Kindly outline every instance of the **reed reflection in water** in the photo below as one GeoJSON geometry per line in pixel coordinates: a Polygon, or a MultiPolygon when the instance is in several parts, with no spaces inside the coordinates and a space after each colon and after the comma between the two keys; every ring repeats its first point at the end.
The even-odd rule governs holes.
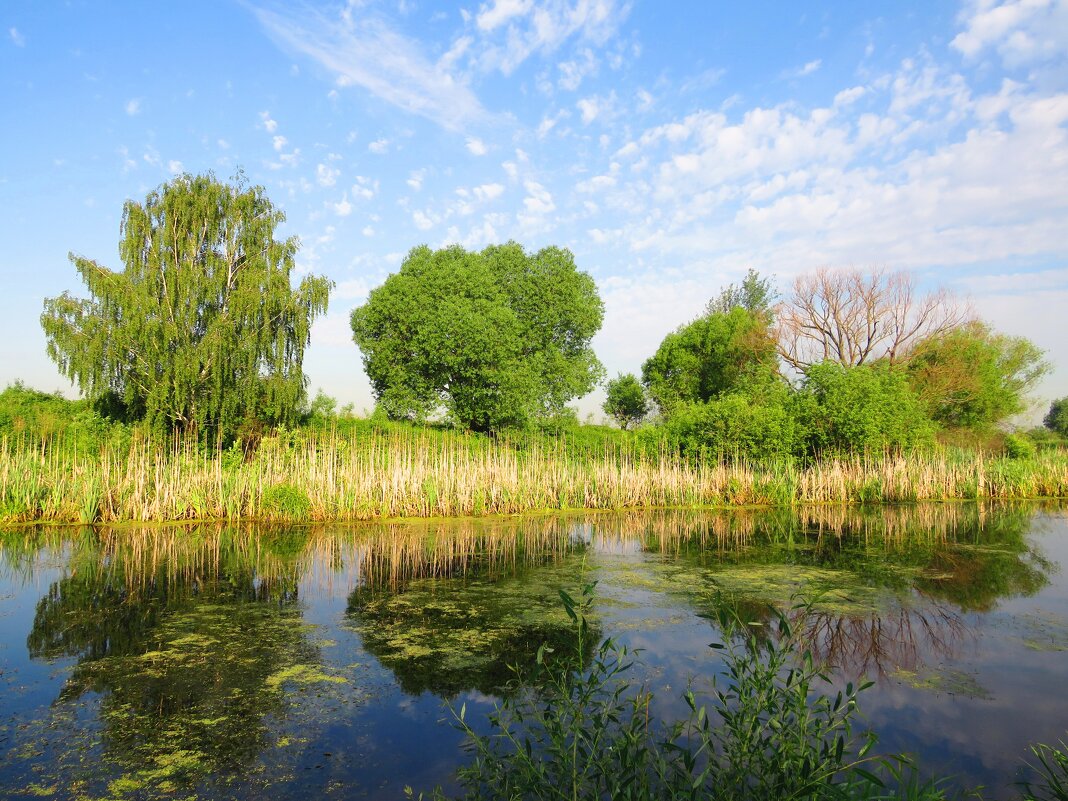
{"type": "MultiPolygon", "coordinates": [[[[4,784],[38,775],[44,755],[58,786],[88,772],[100,787],[121,778],[131,792],[164,792],[195,786],[219,794],[252,794],[251,786],[301,781],[295,769],[316,741],[308,732],[362,714],[395,688],[408,695],[501,694],[515,664],[528,664],[543,643],[566,648],[570,628],[557,594],[597,578],[601,600],[591,621],[597,634],[624,636],[649,624],[648,606],[712,618],[729,608],[750,619],[768,620],[768,605],[786,606],[798,592],[817,597],[813,612],[799,622],[818,656],[847,675],[891,678],[950,661],[976,644],[976,613],[988,612],[1008,598],[1034,595],[1046,586],[1055,568],[1027,534],[1037,507],[940,504],[724,511],[665,510],[379,524],[271,527],[236,525],[17,530],[0,534],[0,584],[30,584],[47,563],[62,567],[38,602],[24,644],[34,660],[71,660],[50,708],[8,750],[20,756],[0,771],[4,784]],[[320,601],[339,607],[339,617],[320,631],[305,618],[320,601]],[[69,749],[52,733],[47,748],[34,748],[31,739],[67,726],[69,749]]],[[[703,653],[710,634],[690,627],[686,648],[703,653]]]]}

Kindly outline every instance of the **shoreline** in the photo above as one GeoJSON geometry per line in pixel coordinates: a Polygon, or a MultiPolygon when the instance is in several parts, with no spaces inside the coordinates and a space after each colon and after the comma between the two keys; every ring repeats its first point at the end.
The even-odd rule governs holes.
{"type": "Polygon", "coordinates": [[[310,518],[183,518],[152,520],[124,519],[89,523],[55,518],[11,521],[0,518],[0,527],[7,530],[88,528],[97,531],[192,528],[201,527],[247,526],[299,528],[310,528],[341,525],[346,526],[405,525],[465,523],[496,523],[544,518],[618,515],[654,512],[715,512],[730,513],[749,512],[760,513],[781,510],[832,509],[868,510],[933,505],[1002,504],[1055,505],[1068,509],[1068,495],[1052,496],[1026,496],[923,498],[869,502],[859,501],[802,501],[789,504],[764,504],[657,506],[540,508],[508,513],[488,513],[480,515],[364,517],[314,519],[310,518]]]}

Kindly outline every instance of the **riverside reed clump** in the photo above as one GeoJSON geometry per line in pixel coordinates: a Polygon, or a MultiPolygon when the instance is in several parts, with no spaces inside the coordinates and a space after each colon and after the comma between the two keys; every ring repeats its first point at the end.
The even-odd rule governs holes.
{"type": "Polygon", "coordinates": [[[0,522],[101,522],[236,519],[312,521],[509,514],[551,509],[601,509],[884,502],[1000,498],[1068,497],[1068,454],[1050,451],[1021,460],[946,449],[899,455],[860,455],[809,462],[689,459],[663,450],[658,454],[610,444],[599,450],[568,449],[563,439],[514,443],[449,432],[398,429],[356,436],[329,432],[265,438],[257,452],[246,459],[238,448],[220,452],[177,440],[166,446],[149,440],[102,444],[98,450],[64,446],[60,440],[0,439],[0,522]]]}

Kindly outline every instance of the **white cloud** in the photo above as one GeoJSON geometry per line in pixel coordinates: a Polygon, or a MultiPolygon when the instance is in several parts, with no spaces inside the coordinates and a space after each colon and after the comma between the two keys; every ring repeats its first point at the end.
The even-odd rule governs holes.
{"type": "MultiPolygon", "coordinates": [[[[351,309],[338,312],[329,312],[325,315],[317,318],[312,324],[311,337],[313,343],[337,347],[351,347],[353,343],[350,321],[351,309]]],[[[331,301],[342,299],[340,291],[345,282],[341,282],[331,294],[331,301]]],[[[367,296],[365,292],[361,298],[367,296]]]]}
{"type": "Polygon", "coordinates": [[[277,135],[272,138],[272,143],[273,149],[277,152],[282,152],[288,143],[287,137],[281,135],[277,135]]]}
{"type": "Polygon", "coordinates": [[[603,119],[613,115],[616,98],[614,92],[607,96],[591,96],[580,100],[575,104],[581,114],[583,124],[588,124],[599,118],[603,119]]]}
{"type": "Polygon", "coordinates": [[[578,89],[584,78],[596,73],[599,62],[591,48],[585,48],[580,52],[580,57],[558,64],[558,69],[560,76],[557,83],[560,88],[569,91],[574,91],[578,89]]]}
{"type": "Polygon", "coordinates": [[[361,233],[366,237],[373,237],[375,233],[374,227],[367,225],[362,229],[361,233]]]}
{"type": "Polygon", "coordinates": [[[125,113],[130,116],[135,116],[139,114],[141,109],[140,106],[140,99],[135,98],[127,101],[124,107],[125,109],[125,113]]]}
{"type": "Polygon", "coordinates": [[[464,80],[450,72],[447,64],[433,63],[426,58],[424,45],[393,30],[383,19],[367,12],[356,17],[347,8],[337,17],[303,7],[298,11],[279,11],[256,7],[254,13],[268,34],[282,47],[311,59],[335,76],[338,87],[360,86],[382,101],[431,120],[446,128],[457,130],[489,116],[464,80]]]}
{"type": "Polygon", "coordinates": [[[348,199],[347,192],[343,197],[341,201],[331,204],[332,209],[336,215],[343,218],[349,216],[352,212],[354,207],[348,199]]]}
{"type": "Polygon", "coordinates": [[[474,39],[469,36],[463,36],[455,40],[447,52],[438,60],[437,67],[441,72],[450,72],[461,58],[469,49],[474,39]]]}
{"type": "Polygon", "coordinates": [[[815,59],[810,61],[794,72],[795,77],[803,77],[814,73],[819,70],[822,64],[822,59],[815,59]]]}
{"type": "Polygon", "coordinates": [[[355,196],[365,200],[369,200],[374,197],[379,188],[379,181],[365,176],[356,176],[356,181],[352,187],[352,191],[355,196]]]}
{"type": "Polygon", "coordinates": [[[264,129],[269,133],[273,133],[277,130],[278,124],[270,115],[266,110],[260,113],[261,122],[264,129]]]}
{"type": "Polygon", "coordinates": [[[958,18],[965,28],[950,42],[951,46],[968,58],[976,58],[986,49],[993,48],[1009,67],[1022,66],[1055,57],[1063,58],[1068,51],[1068,4],[1061,0],[1007,0],[1001,3],[990,0],[970,0],[958,18]]]}
{"type": "Polygon", "coordinates": [[[373,153],[381,155],[387,153],[389,148],[389,140],[384,138],[380,138],[368,144],[368,150],[373,153]]]}
{"type": "MultiPolygon", "coordinates": [[[[596,176],[576,184],[576,190],[581,193],[596,193],[605,191],[615,186],[617,182],[616,176],[610,173],[596,176]]],[[[618,170],[619,165],[615,163],[613,173],[618,170]]]]}
{"type": "Polygon", "coordinates": [[[483,141],[475,137],[468,137],[466,141],[466,147],[468,151],[474,155],[479,156],[485,155],[488,151],[486,146],[483,141]]]}
{"type": "MultiPolygon", "coordinates": [[[[332,299],[343,300],[361,300],[367,297],[371,288],[369,282],[364,278],[358,277],[336,282],[337,284],[332,294],[332,299]]],[[[348,335],[351,342],[351,329],[348,335]]]]}
{"type": "Polygon", "coordinates": [[[435,225],[435,221],[430,218],[426,213],[420,210],[416,210],[412,215],[414,223],[419,230],[423,231],[428,230],[435,225]]]}
{"type": "Polygon", "coordinates": [[[476,24],[482,31],[491,31],[513,19],[528,14],[533,8],[533,0],[493,0],[491,5],[482,5],[476,17],[476,24]]]}
{"type": "Polygon", "coordinates": [[[340,174],[340,170],[334,168],[322,163],[318,163],[316,170],[316,179],[318,184],[323,187],[330,187],[334,185],[340,174]]]}
{"type": "Polygon", "coordinates": [[[834,101],[833,105],[837,108],[842,108],[851,105],[862,97],[867,91],[865,87],[861,86],[856,86],[838,92],[834,97],[834,101]]]}
{"type": "Polygon", "coordinates": [[[545,215],[555,210],[555,205],[551,193],[541,184],[533,181],[527,180],[524,185],[528,195],[523,201],[524,206],[528,213],[536,215],[545,215]]]}
{"type": "Polygon", "coordinates": [[[421,191],[426,172],[425,168],[419,170],[415,170],[410,173],[406,183],[410,187],[415,191],[421,191]]]}
{"type": "Polygon", "coordinates": [[[182,162],[178,160],[170,160],[168,163],[168,170],[171,174],[176,175],[184,172],[184,166],[182,162]]]}
{"type": "Polygon", "coordinates": [[[10,40],[18,47],[24,47],[26,43],[25,37],[14,27],[10,27],[8,32],[10,40]]]}
{"type": "Polygon", "coordinates": [[[493,200],[501,196],[506,188],[500,183],[490,183],[474,187],[472,192],[477,199],[484,202],[493,200]]]}
{"type": "Polygon", "coordinates": [[[539,139],[544,139],[553,128],[562,120],[570,116],[568,110],[560,110],[556,115],[543,117],[536,131],[536,133],[539,139]]]}

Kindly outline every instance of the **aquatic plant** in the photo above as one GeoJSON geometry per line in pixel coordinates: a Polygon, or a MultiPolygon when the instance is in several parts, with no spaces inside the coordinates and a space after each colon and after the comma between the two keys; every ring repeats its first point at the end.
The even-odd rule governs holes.
{"type": "MultiPolygon", "coordinates": [[[[528,688],[504,697],[489,718],[492,734],[481,734],[467,717],[465,705],[453,710],[458,727],[468,736],[472,762],[458,773],[468,799],[720,799],[732,801],[849,798],[945,798],[939,783],[918,779],[903,756],[876,755],[874,733],[856,733],[857,697],[871,684],[849,685],[831,696],[818,688],[831,685],[829,676],[806,647],[788,614],[772,610],[772,626],[746,623],[741,617],[726,615],[721,619],[723,670],[714,677],[709,694],[700,698],[691,686],[684,695],[690,714],[684,721],[659,726],[650,714],[652,694],[626,678],[636,655],[611,638],[602,640],[588,669],[581,658],[591,633],[586,618],[592,608],[594,585],[588,583],[578,601],[561,590],[564,607],[573,624],[573,651],[549,662],[544,647],[531,670],[516,668],[517,688],[528,688]]],[[[793,609],[804,614],[810,605],[801,603],[793,609]]]]}
{"type": "Polygon", "coordinates": [[[1032,766],[1038,774],[1037,780],[1024,783],[1025,801],[1068,801],[1068,745],[1062,740],[1056,747],[1045,744],[1036,744],[1031,746],[1031,750],[1039,764],[1032,766]]]}

